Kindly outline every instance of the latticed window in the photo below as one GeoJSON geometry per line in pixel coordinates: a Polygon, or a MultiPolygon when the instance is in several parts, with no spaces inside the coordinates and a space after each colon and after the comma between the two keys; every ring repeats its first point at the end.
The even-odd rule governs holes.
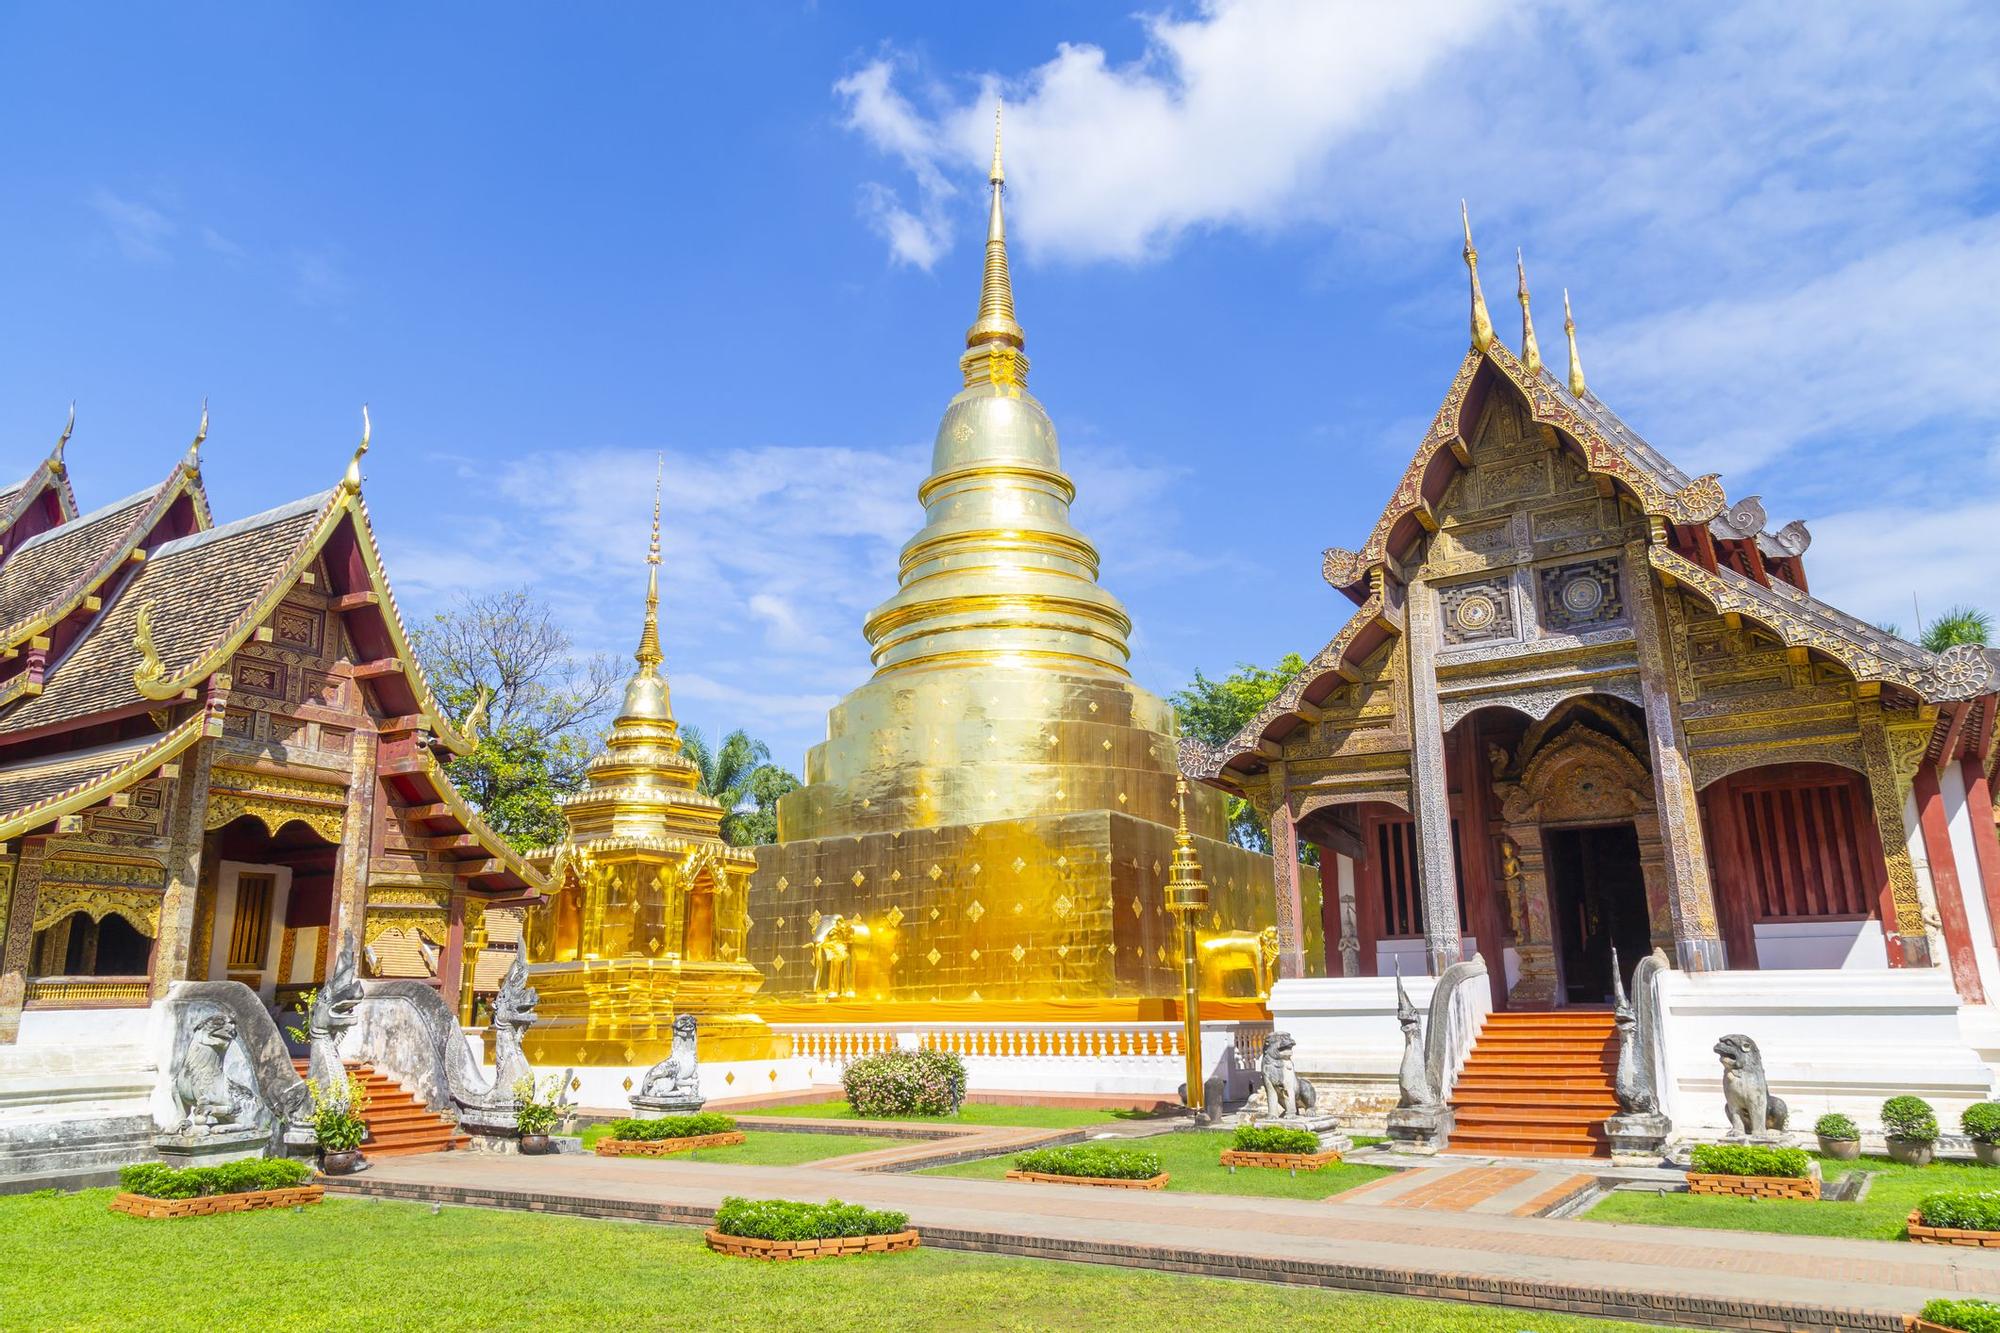
{"type": "Polygon", "coordinates": [[[265,967],[274,891],[274,877],[267,874],[239,876],[227,965],[230,969],[261,970],[265,967]]]}
{"type": "Polygon", "coordinates": [[[1869,817],[1858,783],[1844,778],[1811,783],[1743,784],[1736,791],[1747,872],[1753,886],[1753,907],[1759,919],[1864,916],[1869,913],[1869,879],[1862,861],[1861,821],[1869,817]]]}
{"type": "MultiPolygon", "coordinates": [[[[1385,937],[1416,937],[1425,934],[1420,865],[1413,817],[1382,819],[1375,826],[1375,845],[1369,850],[1375,858],[1382,901],[1382,932],[1385,937]]],[[[1460,922],[1466,922],[1463,863],[1457,820],[1452,821],[1453,857],[1460,922]]]]}

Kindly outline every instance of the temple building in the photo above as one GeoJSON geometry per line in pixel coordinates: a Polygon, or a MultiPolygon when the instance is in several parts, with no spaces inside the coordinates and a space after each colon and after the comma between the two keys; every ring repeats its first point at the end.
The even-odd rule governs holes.
{"type": "Polygon", "coordinates": [[[1282,959],[1291,977],[1324,968],[1328,982],[1279,984],[1273,1018],[1301,1033],[1302,1066],[1358,1089],[1384,1072],[1360,1056],[1341,1015],[1381,1028],[1392,993],[1340,979],[1436,976],[1463,957],[1484,959],[1493,1008],[1606,1007],[1613,998],[1613,950],[1624,974],[1657,949],[1672,963],[1661,989],[1686,1047],[1666,1062],[1687,1089],[1714,1085],[1715,1059],[1697,1035],[1711,1027],[1759,1034],[1797,1091],[1874,1114],[1865,1096],[1918,1088],[1948,1104],[1984,1095],[1995,1042],[1989,1000],[2000,994],[2000,853],[1993,790],[2000,656],[1972,645],[1933,655],[1810,594],[1803,522],[1771,527],[1757,496],[1730,502],[1715,475],[1687,476],[1587,388],[1565,297],[1566,368],[1543,364],[1522,273],[1520,353],[1500,343],[1485,305],[1468,224],[1472,344],[1413,459],[1359,548],[1326,550],[1324,579],[1354,606],[1297,678],[1225,746],[1183,746],[1188,773],[1249,800],[1271,821],[1282,959]],[[1300,864],[1301,844],[1319,848],[1319,870],[1300,864]]]}
{"type": "MultiPolygon", "coordinates": [[[[963,380],[937,431],[931,471],[917,491],[927,522],[901,550],[899,590],[865,620],[875,674],[830,711],[827,739],[808,753],[804,786],[779,802],[777,846],[760,849],[752,885],[748,957],[765,975],[763,1012],[774,1020],[848,1022],[901,1018],[1126,1020],[1171,1017],[1180,988],[1177,932],[1162,897],[1175,840],[1176,725],[1170,707],[1134,683],[1127,668],[1130,621],[1119,601],[1097,583],[1098,551],[1068,518],[1075,487],[1061,467],[1054,424],[1026,387],[1029,365],[1014,308],[1002,206],[1003,177],[997,135],[980,306],[959,362],[963,380]]],[[[1203,790],[1188,812],[1215,898],[1207,926],[1219,1004],[1234,1000],[1259,1017],[1258,933],[1271,924],[1270,860],[1225,842],[1222,797],[1203,790]]]]}
{"type": "Polygon", "coordinates": [[[527,914],[523,945],[542,1014],[528,1045],[536,1063],[626,1067],[650,1065],[670,1053],[676,1014],[697,1015],[701,1058],[712,1061],[770,1059],[780,1048],[749,1004],[762,979],[744,954],[753,853],[722,840],[722,803],[698,789],[699,769],[685,753],[671,705],[658,633],[659,499],[656,491],[644,618],[631,679],[604,749],[588,763],[586,787],[562,800],[570,836],[561,845],[530,855],[551,879],[550,894],[527,914]]]}
{"type": "Polygon", "coordinates": [[[150,1006],[177,980],[240,980],[277,1008],[324,978],[331,939],[352,928],[381,975],[423,976],[462,1007],[477,987],[485,905],[527,902],[546,880],[479,818],[447,779],[441,760],[472,748],[473,735],[442,713],[410,649],[361,497],[360,451],[335,487],[248,518],[216,526],[201,481],[201,434],[157,485],[79,516],[64,459],[67,431],[51,456],[0,496],[0,944],[0,1042],[34,1045],[142,1042],[150,1006]]]}

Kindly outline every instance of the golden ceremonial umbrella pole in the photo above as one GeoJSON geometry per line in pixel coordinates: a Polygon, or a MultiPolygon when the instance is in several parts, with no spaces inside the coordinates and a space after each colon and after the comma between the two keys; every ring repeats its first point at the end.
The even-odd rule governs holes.
{"type": "Polygon", "coordinates": [[[1198,1115],[1204,1110],[1205,1072],[1202,1065],[1197,936],[1197,917],[1209,907],[1209,893],[1189,831],[1185,809],[1187,789],[1185,777],[1176,778],[1178,826],[1169,880],[1165,888],[1165,907],[1177,916],[1181,925],[1182,948],[1184,1049],[1186,1064],[1185,1105],[1198,1115]]]}

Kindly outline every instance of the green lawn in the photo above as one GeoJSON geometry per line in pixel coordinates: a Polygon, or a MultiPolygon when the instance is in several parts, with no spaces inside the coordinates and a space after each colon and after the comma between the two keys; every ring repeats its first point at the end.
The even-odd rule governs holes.
{"type": "Polygon", "coordinates": [[[1902,1166],[1885,1158],[1865,1157],[1852,1164],[1819,1159],[1828,1185],[1855,1167],[1875,1173],[1865,1200],[1858,1203],[1732,1199],[1712,1196],[1623,1192],[1611,1194],[1588,1213],[1588,1220],[1892,1240],[1904,1237],[1907,1214],[1923,1196],[1938,1191],[1960,1189],[2000,1189],[2000,1170],[1976,1164],[1941,1163],[1921,1168],[1902,1166]]]}
{"type": "Polygon", "coordinates": [[[526,1328],[755,1329],[785,1327],[820,1330],[1043,1329],[1178,1330],[1189,1327],[1383,1330],[1413,1333],[1633,1333],[1640,1325],[1123,1269],[927,1250],[799,1264],[772,1264],[712,1255],[696,1230],[497,1211],[335,1199],[305,1210],[146,1222],[107,1212],[108,1190],[73,1195],[0,1197],[0,1260],[6,1327],[44,1329],[480,1330],[526,1328]]]}
{"type": "MultiPolygon", "coordinates": [[[[1167,1190],[1174,1191],[1305,1199],[1321,1199],[1392,1173],[1388,1168],[1343,1163],[1295,1176],[1284,1170],[1261,1168],[1238,1168],[1234,1173],[1219,1164],[1220,1153],[1231,1144],[1231,1133],[1211,1131],[1179,1131],[1130,1141],[1129,1147],[1157,1153],[1170,1177],[1167,1190]]],[[[927,1169],[919,1174],[1001,1179],[1012,1166],[1012,1153],[963,1163],[927,1169]]]]}
{"type": "MultiPolygon", "coordinates": [[[[1001,1105],[966,1103],[958,1116],[914,1116],[897,1118],[919,1123],[1048,1128],[1065,1128],[1112,1123],[1121,1120],[1150,1118],[1138,1112],[1027,1105],[1001,1105]]],[[[778,1106],[742,1111],[745,1116],[802,1117],[832,1119],[858,1119],[845,1100],[820,1103],[778,1106]]]]}
{"type": "MultiPolygon", "coordinates": [[[[886,1136],[803,1132],[745,1130],[745,1143],[693,1150],[660,1160],[693,1160],[726,1164],[793,1165],[903,1144],[910,1140],[886,1136]]],[[[610,1125],[595,1125],[586,1129],[581,1137],[586,1152],[610,1132],[610,1125]]]]}

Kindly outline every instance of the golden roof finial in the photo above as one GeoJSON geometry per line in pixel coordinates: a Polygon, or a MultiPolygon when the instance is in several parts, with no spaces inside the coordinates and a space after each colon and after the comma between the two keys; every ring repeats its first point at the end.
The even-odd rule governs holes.
{"type": "Polygon", "coordinates": [[[656,481],[651,536],[647,557],[648,581],[645,615],[640,642],[634,658],[643,671],[652,671],[663,662],[658,636],[658,568],[660,561],[660,510],[663,473],[663,454],[656,456],[656,481]]]}
{"type": "Polygon", "coordinates": [[[191,443],[186,455],[185,461],[190,471],[199,471],[199,452],[208,432],[208,399],[204,396],[198,430],[191,443]]]}
{"type": "Polygon", "coordinates": [[[1522,314],[1522,349],[1521,358],[1524,366],[1530,375],[1538,375],[1543,365],[1532,321],[1529,291],[1525,276],[1524,258],[1517,247],[1518,298],[1522,314]]]}
{"type": "Polygon", "coordinates": [[[966,335],[967,346],[971,349],[997,340],[1019,350],[1024,344],[1024,334],[1015,317],[1006,245],[1003,205],[1004,175],[1001,158],[1001,110],[996,106],[994,155],[989,175],[991,202],[979,317],[966,335]]]}
{"type": "Polygon", "coordinates": [[[371,443],[372,429],[368,406],[365,402],[362,406],[363,428],[362,436],[358,446],[352,457],[340,484],[341,489],[350,492],[359,492],[362,483],[361,460],[368,451],[371,443]]]}
{"type": "Polygon", "coordinates": [[[1568,375],[1568,387],[1573,395],[1580,398],[1586,393],[1586,385],[1577,346],[1574,321],[1571,312],[1569,295],[1566,288],[1564,292],[1565,327],[1568,343],[1569,364],[1568,375]]]}
{"type": "Polygon", "coordinates": [[[73,432],[76,414],[76,404],[72,399],[66,423],[48,461],[53,471],[60,472],[64,466],[64,450],[73,432]]]}
{"type": "Polygon", "coordinates": [[[133,648],[139,659],[133,671],[134,683],[143,693],[146,687],[158,684],[165,676],[165,666],[154,642],[151,619],[155,603],[149,598],[139,606],[135,615],[133,648]]]}
{"type": "Polygon", "coordinates": [[[1463,257],[1470,273],[1472,346],[1477,350],[1488,350],[1498,342],[1484,299],[1477,267],[1478,255],[1473,243],[1469,222],[1469,212],[1463,199],[1461,208],[1464,237],[1463,257]]]}

